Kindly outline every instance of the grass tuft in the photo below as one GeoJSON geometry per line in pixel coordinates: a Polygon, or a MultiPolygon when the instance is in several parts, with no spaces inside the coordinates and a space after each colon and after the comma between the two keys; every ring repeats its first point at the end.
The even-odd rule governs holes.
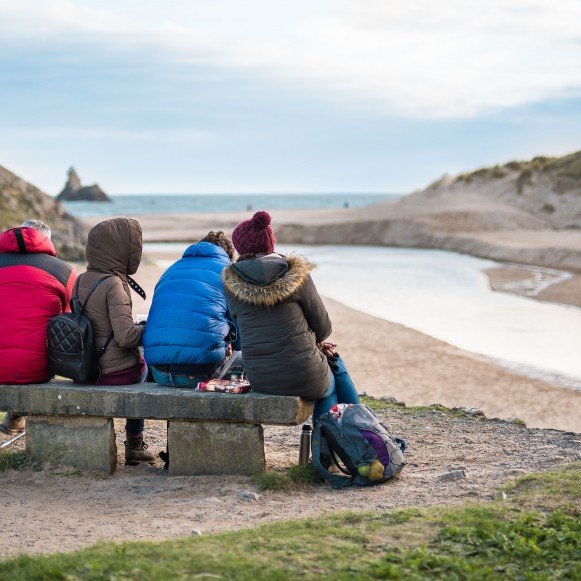
{"type": "Polygon", "coordinates": [[[466,414],[461,410],[454,410],[439,404],[433,404],[425,406],[408,406],[386,401],[370,396],[362,396],[360,401],[371,409],[375,411],[396,410],[399,414],[408,415],[441,413],[458,417],[466,417],[466,414]]]}
{"type": "Polygon", "coordinates": [[[253,484],[257,486],[259,490],[263,491],[270,490],[290,490],[302,486],[311,486],[320,482],[315,470],[311,465],[305,466],[297,466],[286,468],[284,472],[276,471],[268,471],[255,475],[252,479],[253,484]]]}
{"type": "Polygon", "coordinates": [[[15,470],[21,468],[27,464],[28,460],[27,456],[22,452],[0,451],[0,472],[2,472],[11,469],[15,470]]]}
{"type": "Polygon", "coordinates": [[[298,465],[289,467],[288,472],[289,477],[293,483],[301,485],[313,485],[318,484],[320,480],[313,466],[310,464],[306,466],[302,466],[298,465]]]}

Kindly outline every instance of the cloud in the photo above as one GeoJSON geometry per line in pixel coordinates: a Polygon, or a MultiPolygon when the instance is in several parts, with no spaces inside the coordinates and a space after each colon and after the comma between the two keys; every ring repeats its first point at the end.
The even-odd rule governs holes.
{"type": "Polygon", "coordinates": [[[74,54],[79,43],[96,51],[113,51],[121,60],[129,55],[183,67],[184,76],[193,65],[246,74],[312,96],[352,107],[371,108],[385,114],[428,119],[467,118],[550,99],[581,96],[581,8],[578,0],[490,0],[483,2],[417,0],[411,4],[389,0],[296,0],[289,2],[278,0],[224,0],[211,3],[194,3],[176,0],[165,2],[42,0],[0,0],[0,36],[13,46],[56,46],[64,54],[74,54]]]}

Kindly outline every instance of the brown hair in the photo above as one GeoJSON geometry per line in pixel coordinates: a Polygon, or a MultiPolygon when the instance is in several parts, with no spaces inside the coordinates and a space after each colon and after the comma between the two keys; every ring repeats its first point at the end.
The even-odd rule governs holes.
{"type": "Polygon", "coordinates": [[[208,242],[219,246],[226,252],[232,262],[234,258],[235,249],[230,239],[225,235],[223,231],[211,231],[199,242],[208,242]]]}

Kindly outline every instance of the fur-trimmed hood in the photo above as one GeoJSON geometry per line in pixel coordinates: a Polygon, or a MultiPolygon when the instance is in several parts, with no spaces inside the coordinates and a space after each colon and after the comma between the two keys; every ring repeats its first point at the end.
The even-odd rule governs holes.
{"type": "Polygon", "coordinates": [[[297,255],[282,256],[282,255],[271,254],[252,259],[240,261],[224,269],[222,276],[225,290],[240,302],[263,308],[272,308],[277,304],[283,302],[299,291],[304,284],[311,270],[311,265],[304,257],[297,255]]]}

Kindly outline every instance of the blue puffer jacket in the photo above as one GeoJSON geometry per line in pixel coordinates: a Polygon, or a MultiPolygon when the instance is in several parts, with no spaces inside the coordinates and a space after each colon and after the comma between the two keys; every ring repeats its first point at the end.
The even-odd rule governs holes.
{"type": "Polygon", "coordinates": [[[235,327],[229,318],[221,276],[222,270],[231,263],[225,251],[219,246],[206,242],[200,242],[187,248],[182,258],[170,267],[163,275],[157,284],[143,337],[144,354],[148,365],[177,365],[212,364],[220,362],[224,359],[227,343],[226,339],[235,327]]]}

